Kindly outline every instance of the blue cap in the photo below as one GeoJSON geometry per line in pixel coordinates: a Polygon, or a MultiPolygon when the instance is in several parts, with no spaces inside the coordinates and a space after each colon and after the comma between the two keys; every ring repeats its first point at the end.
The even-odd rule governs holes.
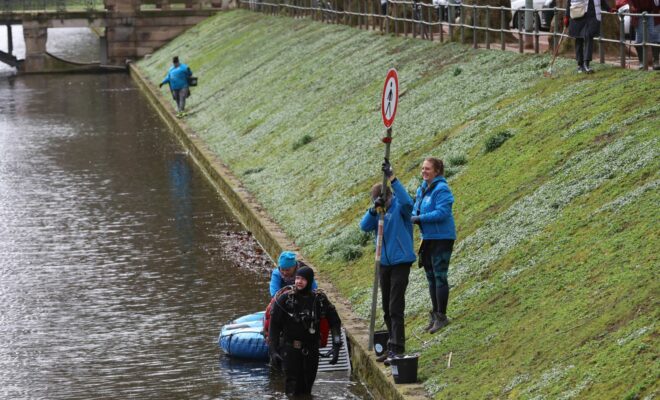
{"type": "Polygon", "coordinates": [[[292,268],[296,266],[297,265],[296,260],[296,254],[292,252],[289,251],[285,251],[280,254],[278,264],[279,268],[286,269],[292,268]]]}

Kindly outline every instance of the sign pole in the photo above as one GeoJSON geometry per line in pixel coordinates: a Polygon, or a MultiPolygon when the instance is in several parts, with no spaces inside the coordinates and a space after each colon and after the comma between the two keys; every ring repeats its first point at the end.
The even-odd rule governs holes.
{"type": "MultiPolygon", "coordinates": [[[[387,129],[386,135],[382,140],[385,145],[385,159],[389,161],[390,155],[390,146],[392,138],[392,124],[394,120],[398,103],[399,86],[398,81],[398,72],[394,69],[390,69],[387,74],[381,100],[381,112],[384,124],[387,129]]],[[[381,253],[383,241],[384,221],[386,211],[384,207],[380,207],[377,211],[379,216],[376,240],[375,262],[374,273],[374,280],[372,288],[372,297],[368,344],[368,351],[373,350],[376,309],[377,304],[381,257],[381,253]]],[[[385,199],[386,188],[388,183],[387,176],[383,172],[383,177],[381,191],[381,198],[385,199]]]]}
{"type": "MultiPolygon", "coordinates": [[[[379,282],[379,276],[384,226],[385,208],[382,207],[377,210],[379,215],[376,242],[374,277],[372,292],[371,317],[370,317],[368,349],[370,352],[373,348],[376,310],[379,282]]],[[[385,144],[385,159],[390,159],[390,148],[392,133],[392,129],[391,127],[387,129],[386,136],[383,141],[385,144]]],[[[385,198],[387,179],[386,175],[383,172],[383,178],[381,192],[381,197],[385,198]]]]}

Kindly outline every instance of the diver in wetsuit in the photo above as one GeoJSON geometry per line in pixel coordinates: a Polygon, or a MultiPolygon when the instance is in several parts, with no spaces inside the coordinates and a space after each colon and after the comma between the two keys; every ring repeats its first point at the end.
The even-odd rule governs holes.
{"type": "Polygon", "coordinates": [[[299,269],[296,273],[294,289],[279,296],[271,310],[270,324],[269,331],[271,359],[276,360],[281,360],[285,375],[285,390],[287,395],[311,394],[311,390],[316,377],[319,359],[320,337],[320,318],[325,317],[329,324],[333,342],[331,364],[336,364],[342,343],[340,330],[341,326],[341,321],[334,307],[325,294],[310,287],[314,277],[313,269],[305,266],[299,269]]]}

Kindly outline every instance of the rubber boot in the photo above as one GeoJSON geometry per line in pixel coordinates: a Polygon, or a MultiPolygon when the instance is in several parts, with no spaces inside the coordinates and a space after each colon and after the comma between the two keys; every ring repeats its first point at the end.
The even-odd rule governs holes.
{"type": "Polygon", "coordinates": [[[427,332],[434,326],[436,319],[436,313],[432,311],[429,311],[429,322],[427,326],[426,326],[424,330],[427,332]]]}
{"type": "Polygon", "coordinates": [[[436,319],[433,326],[432,327],[428,332],[432,334],[433,334],[449,324],[449,320],[447,319],[446,315],[439,312],[436,312],[436,319]]]}

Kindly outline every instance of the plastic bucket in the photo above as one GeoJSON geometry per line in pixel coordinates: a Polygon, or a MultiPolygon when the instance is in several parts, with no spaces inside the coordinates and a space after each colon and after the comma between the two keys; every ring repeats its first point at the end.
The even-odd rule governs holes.
{"type": "Polygon", "coordinates": [[[388,331],[375,331],[374,334],[374,350],[377,356],[379,356],[385,353],[387,349],[387,345],[389,337],[388,331]]]}
{"type": "Polygon", "coordinates": [[[399,358],[394,358],[390,360],[390,365],[392,372],[393,379],[396,384],[415,383],[417,379],[418,361],[419,355],[415,354],[413,355],[409,355],[399,358]]]}

